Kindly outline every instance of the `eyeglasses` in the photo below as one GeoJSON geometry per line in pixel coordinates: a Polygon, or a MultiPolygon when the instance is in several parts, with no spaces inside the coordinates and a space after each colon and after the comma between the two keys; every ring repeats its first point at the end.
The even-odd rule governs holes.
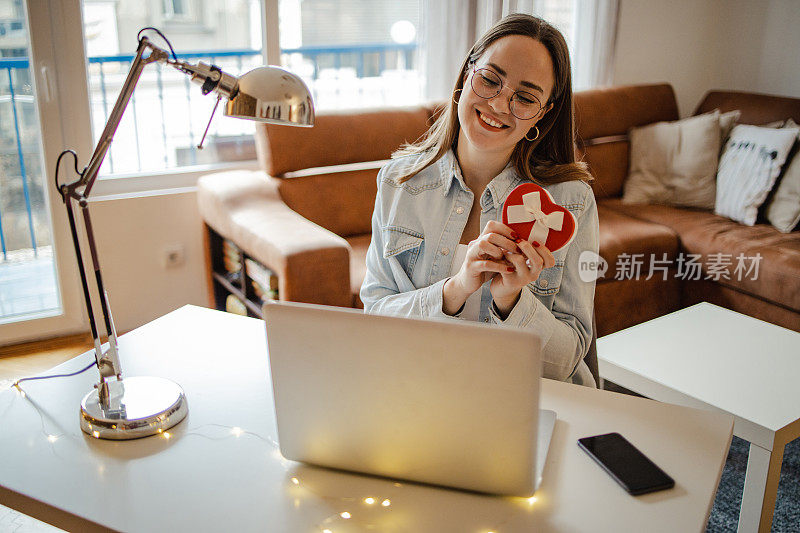
{"type": "MultiPolygon", "coordinates": [[[[490,99],[496,97],[502,90],[505,84],[500,76],[491,70],[486,68],[476,69],[473,64],[473,75],[470,82],[473,92],[478,96],[485,99],[490,99]]],[[[519,119],[524,120],[530,119],[537,115],[542,107],[540,100],[532,93],[525,91],[515,91],[511,97],[509,107],[512,114],[519,119]]]]}

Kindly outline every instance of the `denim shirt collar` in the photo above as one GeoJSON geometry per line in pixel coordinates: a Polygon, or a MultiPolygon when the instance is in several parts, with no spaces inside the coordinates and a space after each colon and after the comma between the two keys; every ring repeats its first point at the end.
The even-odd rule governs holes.
{"type": "MultiPolygon", "coordinates": [[[[505,168],[489,182],[480,199],[482,212],[486,212],[492,207],[496,210],[500,210],[504,200],[513,189],[525,180],[519,176],[510,160],[505,168]]],[[[443,180],[443,196],[448,194],[454,182],[458,184],[465,192],[470,190],[465,182],[458,162],[452,148],[440,160],[440,168],[443,180]]]]}
{"type": "Polygon", "coordinates": [[[446,152],[439,162],[443,183],[443,196],[447,196],[454,182],[458,184],[464,191],[469,191],[461,172],[460,166],[452,149],[446,152]]]}

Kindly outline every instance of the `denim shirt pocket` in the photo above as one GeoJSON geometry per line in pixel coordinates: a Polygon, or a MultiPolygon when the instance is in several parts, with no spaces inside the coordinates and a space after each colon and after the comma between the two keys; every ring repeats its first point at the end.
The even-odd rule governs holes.
{"type": "Polygon", "coordinates": [[[555,265],[549,268],[543,269],[534,283],[527,284],[534,294],[544,296],[551,296],[557,294],[559,291],[563,275],[564,262],[557,260],[555,265]]]}
{"type": "Polygon", "coordinates": [[[384,245],[383,256],[386,259],[395,258],[406,273],[411,279],[415,264],[419,256],[424,238],[422,233],[401,226],[391,225],[383,228],[384,245]]]}

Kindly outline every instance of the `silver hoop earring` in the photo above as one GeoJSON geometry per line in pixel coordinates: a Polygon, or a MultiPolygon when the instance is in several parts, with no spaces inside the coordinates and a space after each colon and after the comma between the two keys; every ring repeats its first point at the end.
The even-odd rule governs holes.
{"type": "Polygon", "coordinates": [[[457,105],[459,103],[460,95],[461,91],[462,93],[462,89],[457,89],[456,91],[455,89],[452,99],[453,103],[457,105]],[[456,99],[457,94],[459,97],[459,99],[456,99]]]}
{"type": "Polygon", "coordinates": [[[535,131],[536,129],[536,134],[534,138],[532,139],[528,138],[526,132],[525,139],[531,142],[537,140],[539,137],[540,133],[537,126],[534,126],[535,131]]]}

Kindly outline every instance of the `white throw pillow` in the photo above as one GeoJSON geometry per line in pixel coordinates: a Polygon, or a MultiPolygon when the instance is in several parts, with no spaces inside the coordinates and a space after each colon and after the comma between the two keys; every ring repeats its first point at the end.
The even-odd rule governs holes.
{"type": "Polygon", "coordinates": [[[713,209],[715,200],[715,179],[720,148],[720,112],[716,111],[673,122],[661,122],[630,130],[630,172],[625,182],[622,202],[627,203],[656,203],[713,209]]]}
{"type": "Polygon", "coordinates": [[[787,128],[777,129],[747,125],[737,125],[733,129],[719,163],[715,208],[715,213],[735,220],[743,224],[751,226],[755,224],[759,206],[763,203],[777,178],[796,137],[800,132],[800,128],[787,128]]]}

